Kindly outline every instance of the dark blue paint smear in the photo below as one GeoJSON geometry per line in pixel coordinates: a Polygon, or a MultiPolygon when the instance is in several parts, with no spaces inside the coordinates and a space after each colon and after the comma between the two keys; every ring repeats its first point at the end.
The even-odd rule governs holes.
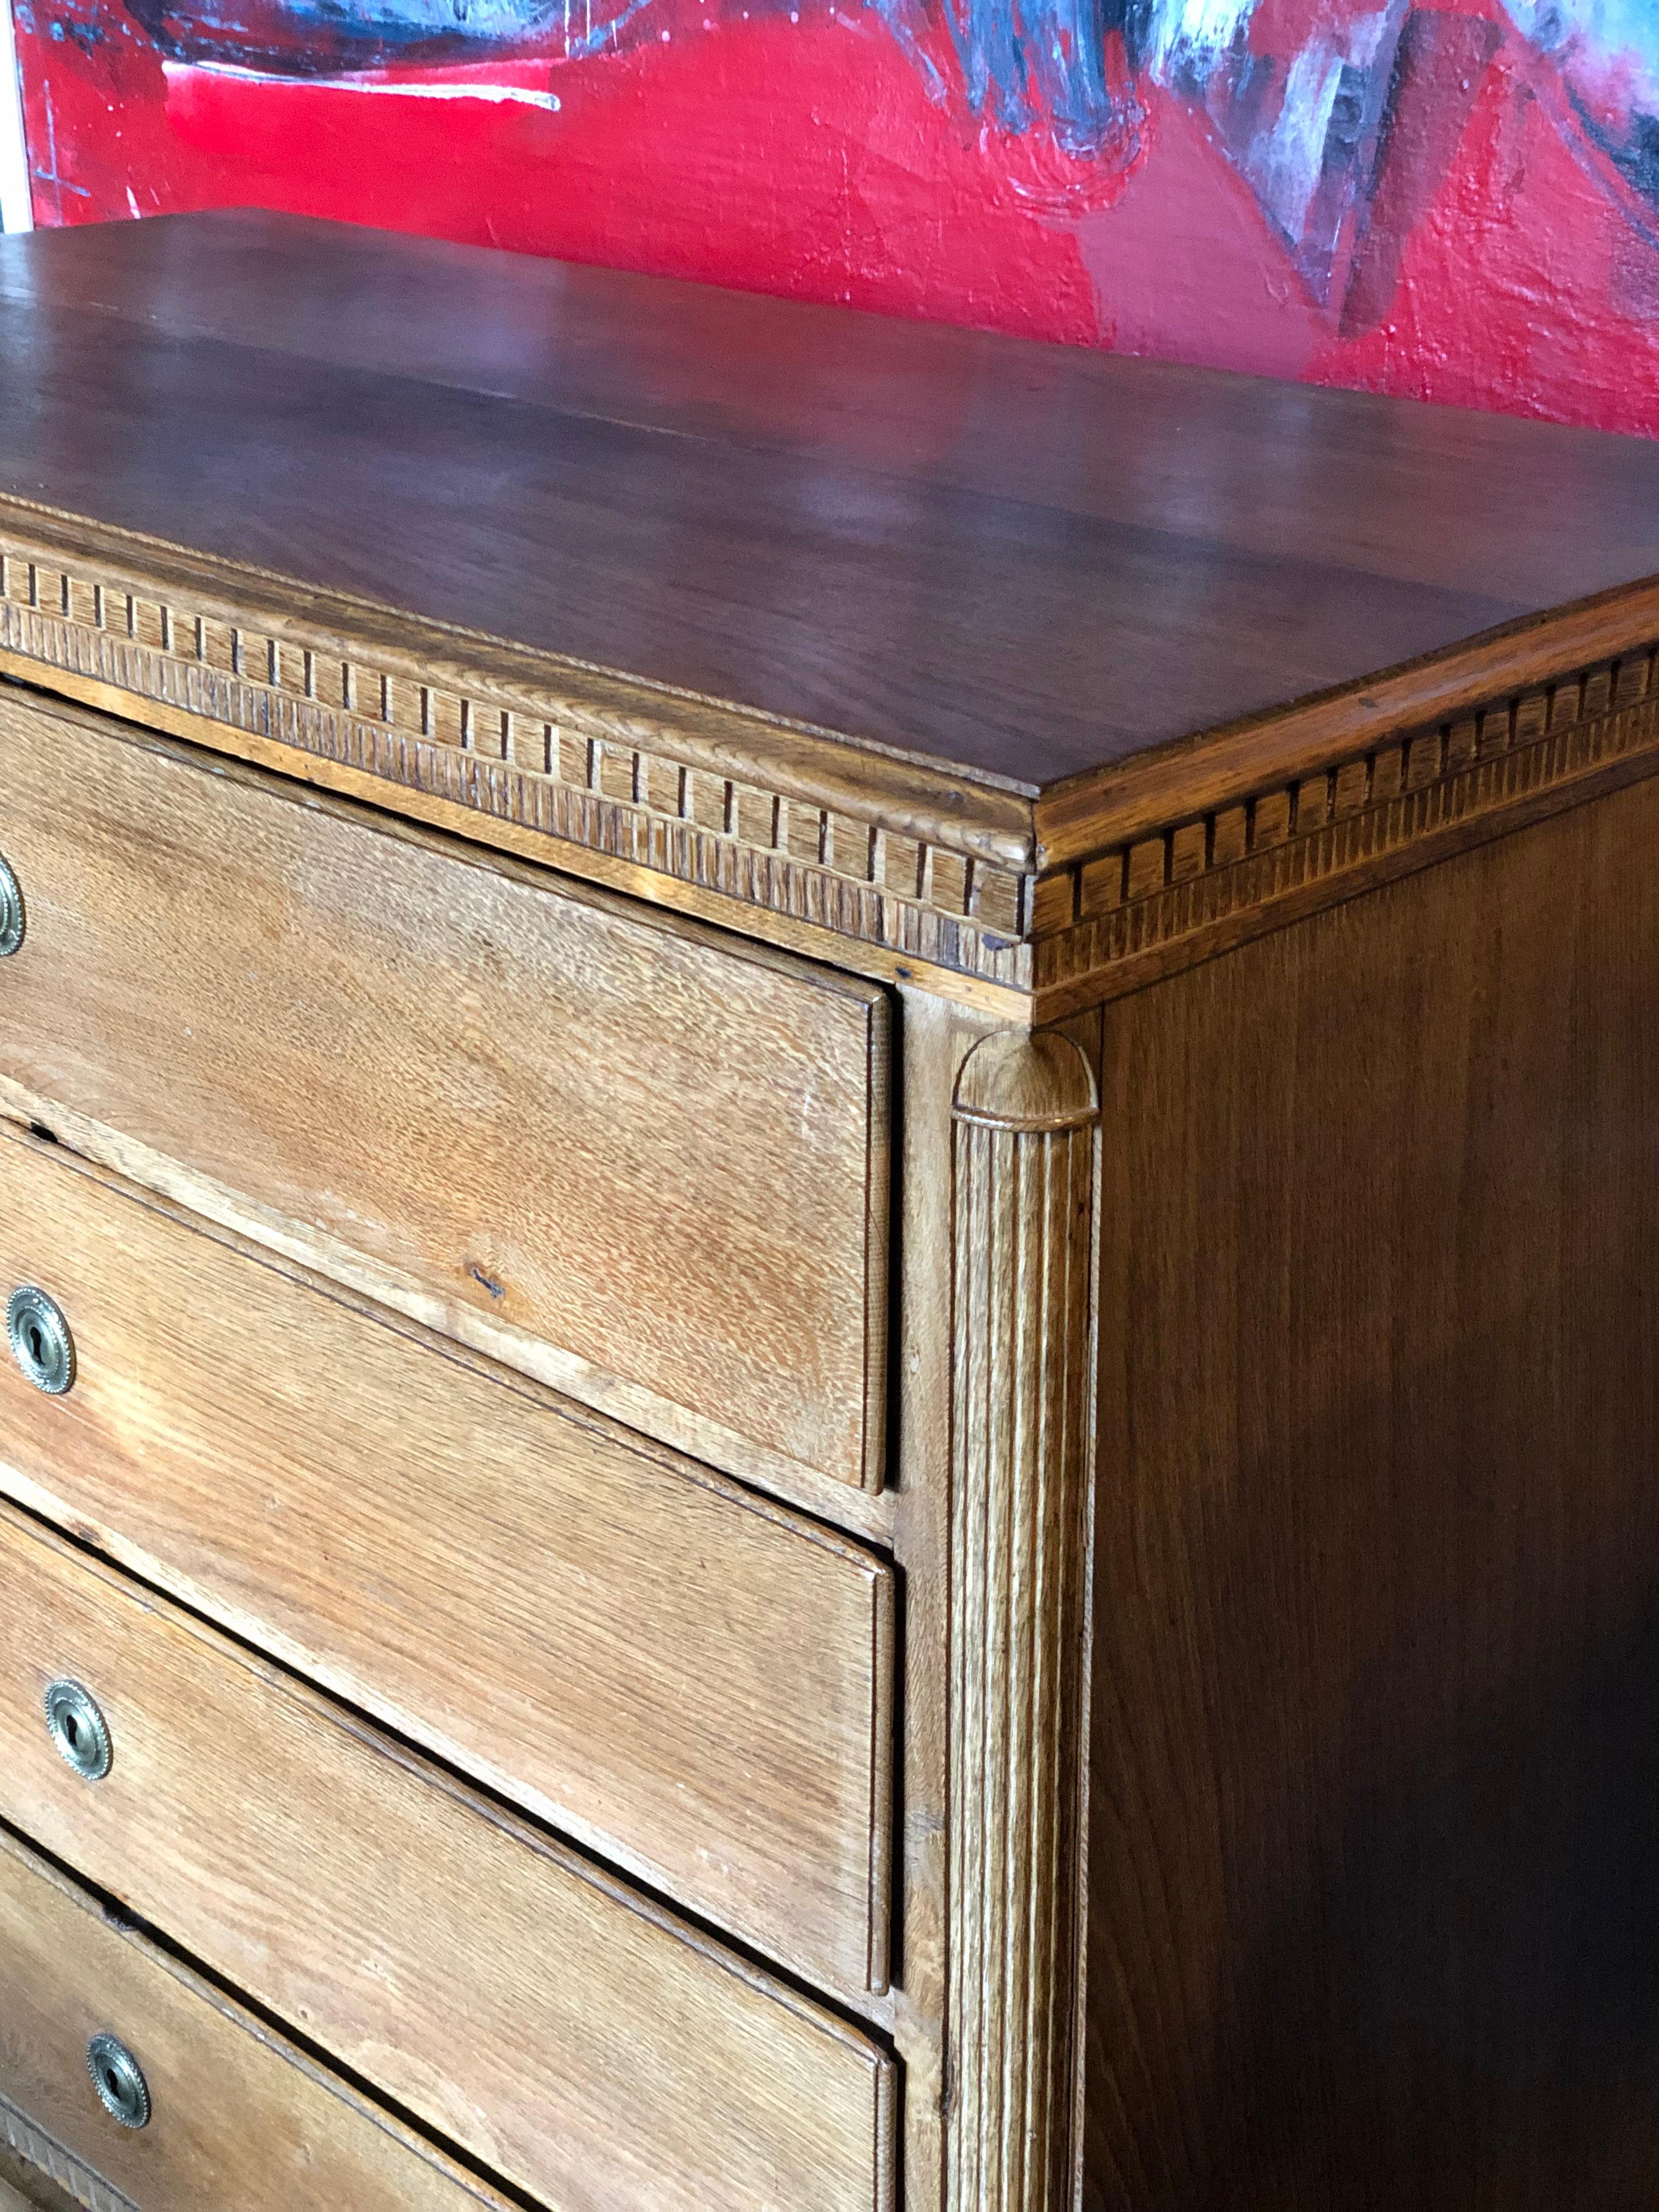
{"type": "Polygon", "coordinates": [[[303,78],[409,64],[447,64],[551,53],[573,58],[616,44],[624,26],[646,0],[600,0],[591,7],[579,0],[567,10],[563,0],[242,0],[241,5],[197,8],[172,0],[124,0],[128,11],[166,55],[192,63],[238,66],[279,76],[303,78]]]}
{"type": "MultiPolygon", "coordinates": [[[[1257,55],[1248,45],[1242,20],[1226,46],[1192,47],[1166,36],[1177,0],[865,0],[886,22],[937,94],[939,74],[925,50],[923,9],[942,6],[963,94],[972,112],[1007,134],[1038,133],[1079,162],[1125,150],[1141,117],[1134,84],[1151,70],[1206,115],[1235,167],[1262,195],[1316,298],[1344,222],[1367,207],[1390,129],[1389,64],[1346,69],[1327,127],[1322,191],[1295,216],[1273,204],[1270,182],[1258,174],[1264,116],[1274,106],[1296,56],[1257,55]]],[[[301,79],[375,68],[537,57],[574,59],[620,48],[651,33],[656,0],[226,0],[226,4],[192,5],[192,0],[121,0],[127,11],[168,57],[301,79]]],[[[1632,208],[1659,209],[1659,118],[1637,111],[1615,129],[1592,115],[1568,89],[1578,125],[1631,192],[1632,208]]],[[[748,0],[749,12],[791,5],[793,0],[748,0]]],[[[86,12],[71,3],[53,12],[68,25],[86,12]]],[[[1311,10],[1304,46],[1322,36],[1311,10]]],[[[738,0],[709,0],[713,9],[735,12],[738,0]]]]}

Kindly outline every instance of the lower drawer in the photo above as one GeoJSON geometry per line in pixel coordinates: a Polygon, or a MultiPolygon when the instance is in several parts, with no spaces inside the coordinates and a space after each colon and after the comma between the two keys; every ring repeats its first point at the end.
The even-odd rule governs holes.
{"type": "Polygon", "coordinates": [[[0,1489],[516,1802],[619,1869],[826,1989],[857,1996],[885,1982],[893,1722],[891,1568],[863,1547],[475,1364],[233,1249],[61,1150],[0,1127],[0,1301],[30,1285],[54,1302],[73,1340],[72,1388],[51,1395],[0,1348],[0,1489]]]}
{"type": "Polygon", "coordinates": [[[0,1833],[0,2135],[95,2212],[508,2212],[505,2202],[135,1933],[115,1928],[94,1901],[7,1836],[0,1833]]]}
{"type": "Polygon", "coordinates": [[[890,2203],[891,2063],[867,2037],[746,1966],[200,1623],[0,1505],[0,1813],[422,2121],[561,2212],[884,2212],[890,2203]],[[48,1692],[73,1684],[92,1706],[63,1697],[57,1741],[46,1723],[48,1692]]]}

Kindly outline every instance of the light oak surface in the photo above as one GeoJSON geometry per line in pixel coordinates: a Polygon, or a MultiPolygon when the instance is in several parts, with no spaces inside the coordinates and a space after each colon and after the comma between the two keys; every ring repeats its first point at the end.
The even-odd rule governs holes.
{"type": "Polygon", "coordinates": [[[51,1146],[0,1133],[0,1283],[42,1286],[69,1317],[78,1371],[67,1396],[43,1396],[9,1360],[0,1366],[0,1484],[185,1599],[790,1965],[856,1993],[884,1978],[892,1571],[858,1544],[581,1421],[191,1230],[51,1146]]]}
{"type": "Polygon", "coordinates": [[[0,972],[0,1075],[212,1185],[225,1213],[291,1224],[331,1271],[374,1280],[407,1309],[701,1455],[751,1476],[792,1469],[873,1486],[879,1482],[886,1193],[885,1006],[870,987],[617,905],[269,781],[122,738],[114,726],[40,709],[13,694],[0,701],[1,849],[24,888],[28,937],[0,972]]]}
{"type": "Polygon", "coordinates": [[[0,2095],[27,2112],[76,2159],[147,2212],[459,2212],[466,2206],[509,2212],[507,2199],[441,2154],[136,1933],[115,1925],[91,1897],[8,1836],[0,1832],[0,2095]],[[132,2131],[109,2118],[94,2093],[87,2058],[93,2037],[113,2033],[139,2062],[154,2108],[148,2126],[132,2131]]]}
{"type": "Polygon", "coordinates": [[[0,1508],[0,1814],[307,2034],[405,2109],[561,2212],[640,2201],[684,2212],[732,2211],[878,2212],[890,2202],[892,2069],[871,2041],[656,1911],[611,1880],[410,1758],[322,1698],[0,1508]],[[44,1723],[47,1686],[76,1680],[94,1698],[112,1739],[109,1774],[87,1781],[61,1757],[44,1723]]]}

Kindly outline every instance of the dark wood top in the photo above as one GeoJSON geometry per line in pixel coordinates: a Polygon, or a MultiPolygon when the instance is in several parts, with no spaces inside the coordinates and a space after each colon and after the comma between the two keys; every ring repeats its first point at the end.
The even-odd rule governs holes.
{"type": "Polygon", "coordinates": [[[1659,570],[1659,444],[1167,366],[241,210],[0,240],[0,491],[505,640],[780,715],[1029,796],[1161,744],[1339,687],[1659,570]]]}

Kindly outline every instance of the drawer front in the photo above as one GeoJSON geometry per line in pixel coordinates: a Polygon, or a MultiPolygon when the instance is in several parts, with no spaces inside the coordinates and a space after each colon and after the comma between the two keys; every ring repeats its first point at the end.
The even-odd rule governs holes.
{"type": "MultiPolygon", "coordinates": [[[[115,2212],[509,2212],[501,2195],[470,2177],[139,1936],[112,1926],[97,1903],[9,1838],[0,1833],[0,2131],[67,2181],[82,2203],[115,2212]],[[94,2091],[89,2060],[95,2039],[111,2036],[137,2065],[149,2117],[136,2128],[109,2116],[94,2091]]],[[[114,2051],[100,2057],[103,2079],[131,2093],[131,2077],[114,2051]]]]}
{"type": "Polygon", "coordinates": [[[0,1296],[32,1285],[56,1302],[75,1340],[73,1387],[52,1396],[0,1357],[0,1486],[238,1632],[780,1960],[829,1987],[861,1990],[884,1979],[891,1732],[891,1569],[862,1547],[582,1414],[440,1340],[412,1335],[199,1230],[56,1147],[0,1133],[0,1296]]]}
{"type": "Polygon", "coordinates": [[[243,769],[213,764],[74,710],[52,710],[0,696],[0,850],[21,884],[27,920],[21,948],[0,963],[0,1077],[25,1119],[70,1112],[103,1133],[102,1154],[220,1219],[274,1237],[336,1274],[622,1419],[744,1477],[878,1485],[884,1285],[886,1004],[874,988],[612,900],[243,769]]]}
{"type": "Polygon", "coordinates": [[[0,1812],[142,1917],[479,2160],[552,2205],[702,2212],[881,2212],[889,2199],[891,2065],[865,2037],[737,1964],[609,1881],[392,1747],[321,1698],[0,1508],[0,1812]],[[108,1767],[90,1779],[59,1752],[45,1718],[53,1685],[72,1685],[94,1700],[95,1719],[59,1690],[71,1749],[104,1730],[108,1767]]]}

